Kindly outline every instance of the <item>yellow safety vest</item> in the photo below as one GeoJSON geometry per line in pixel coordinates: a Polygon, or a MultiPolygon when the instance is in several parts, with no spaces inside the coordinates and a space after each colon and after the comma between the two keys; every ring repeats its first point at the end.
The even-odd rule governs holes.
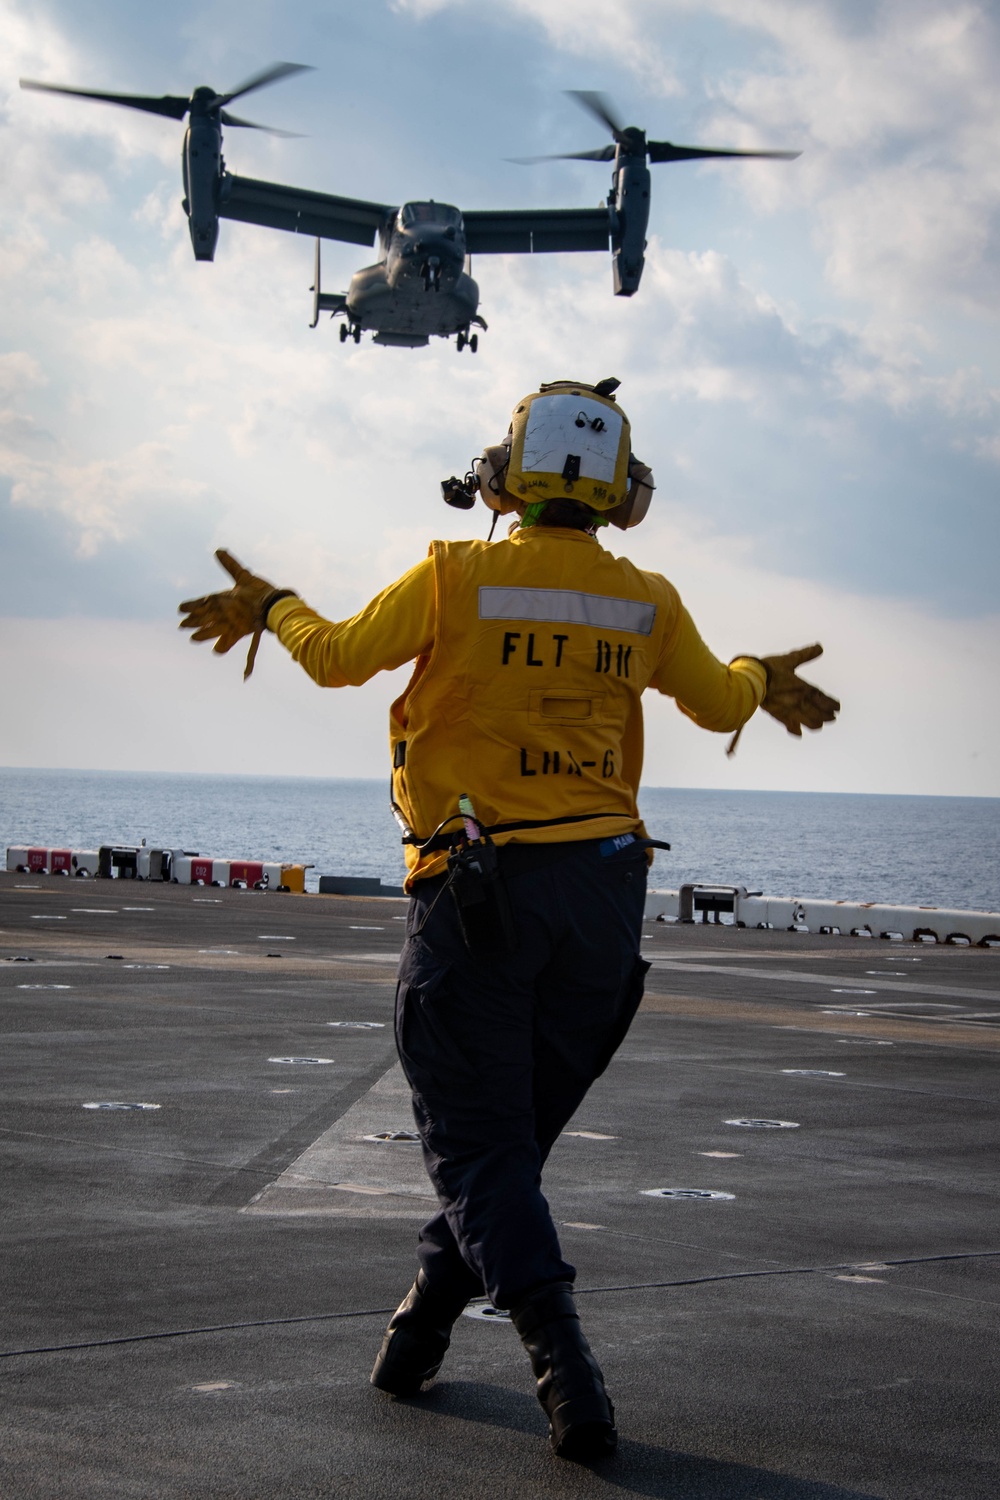
{"type": "Polygon", "coordinates": [[[390,713],[394,800],[413,833],[424,839],[456,811],[459,794],[469,793],[481,823],[496,828],[496,841],[544,842],[602,837],[641,828],[636,801],[642,761],[641,693],[647,686],[678,613],[677,595],[666,581],[608,553],[583,532],[564,532],[497,544],[437,541],[432,544],[436,598],[436,640],[390,713]]]}

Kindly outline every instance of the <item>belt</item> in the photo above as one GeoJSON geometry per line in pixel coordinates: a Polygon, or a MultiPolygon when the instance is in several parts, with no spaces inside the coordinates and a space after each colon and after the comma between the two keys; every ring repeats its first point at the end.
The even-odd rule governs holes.
{"type": "MultiPolygon", "coordinates": [[[[593,813],[542,820],[521,820],[482,827],[482,832],[489,836],[532,829],[570,825],[610,817],[626,817],[631,815],[619,813],[593,813]]],[[[422,853],[430,853],[451,848],[452,844],[462,836],[460,828],[449,832],[436,832],[424,841],[412,832],[402,837],[402,843],[414,846],[422,853]]]]}

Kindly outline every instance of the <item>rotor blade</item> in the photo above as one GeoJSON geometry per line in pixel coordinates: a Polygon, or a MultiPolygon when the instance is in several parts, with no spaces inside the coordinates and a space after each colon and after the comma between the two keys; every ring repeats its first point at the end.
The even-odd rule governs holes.
{"type": "Polygon", "coordinates": [[[534,164],[546,161],[559,160],[590,160],[603,162],[612,160],[615,155],[615,148],[612,144],[595,150],[576,153],[562,153],[534,156],[523,158],[510,158],[506,160],[518,164],[534,164]]]}
{"type": "Polygon", "coordinates": [[[29,79],[20,79],[21,89],[47,92],[107,102],[181,120],[188,109],[190,100],[176,96],[164,96],[158,97],[120,94],[54,85],[29,79]]]}
{"type": "Polygon", "coordinates": [[[795,159],[801,155],[800,151],[734,150],[676,146],[668,142],[648,141],[647,146],[649,160],[655,163],[707,158],[743,157],[748,158],[795,159]]]}
{"type": "Polygon", "coordinates": [[[566,90],[567,95],[573,98],[586,110],[596,117],[609,130],[616,141],[620,139],[624,128],[614,116],[610,102],[605,95],[595,91],[566,90]]]}
{"type": "Polygon", "coordinates": [[[282,62],[270,65],[242,82],[233,90],[219,97],[218,104],[224,106],[240,96],[273,84],[299,72],[313,70],[312,66],[293,63],[282,62]]]}
{"type": "Polygon", "coordinates": [[[228,127],[237,127],[250,128],[268,133],[278,137],[287,138],[302,138],[301,133],[293,132],[248,121],[232,114],[225,110],[221,110],[219,116],[221,123],[228,127]]]}

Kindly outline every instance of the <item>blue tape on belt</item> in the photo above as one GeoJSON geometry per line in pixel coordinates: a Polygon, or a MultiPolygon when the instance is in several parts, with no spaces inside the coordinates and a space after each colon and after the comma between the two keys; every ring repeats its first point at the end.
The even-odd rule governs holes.
{"type": "Polygon", "coordinates": [[[599,853],[605,857],[612,855],[627,847],[636,841],[637,836],[633,833],[628,833],[603,840],[599,845],[599,853]]]}

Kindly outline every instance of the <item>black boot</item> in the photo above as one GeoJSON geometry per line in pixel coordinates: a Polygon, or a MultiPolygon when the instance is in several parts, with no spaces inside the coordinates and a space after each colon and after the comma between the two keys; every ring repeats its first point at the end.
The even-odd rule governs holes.
{"type": "Polygon", "coordinates": [[[511,1318],[528,1352],[537,1381],[537,1395],[550,1420],[549,1442],[557,1456],[586,1462],[613,1454],[617,1445],[614,1410],[605,1390],[602,1374],[582,1330],[569,1282],[543,1284],[511,1308],[511,1318]]]}
{"type": "Polygon", "coordinates": [[[430,1288],[424,1273],[420,1269],[412,1288],[391,1319],[370,1378],[372,1385],[393,1395],[406,1396],[417,1394],[423,1383],[437,1374],[448,1346],[453,1325],[467,1304],[467,1298],[450,1297],[430,1288]]]}

